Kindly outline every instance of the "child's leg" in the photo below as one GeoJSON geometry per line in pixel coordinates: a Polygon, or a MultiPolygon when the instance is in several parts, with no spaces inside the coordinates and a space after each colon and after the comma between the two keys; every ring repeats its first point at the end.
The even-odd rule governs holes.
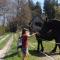
{"type": "Polygon", "coordinates": [[[27,55],[23,54],[23,56],[22,60],[25,60],[25,56],[27,55]]]}
{"type": "Polygon", "coordinates": [[[26,52],[26,54],[29,55],[29,52],[27,47],[26,52]]]}
{"type": "Polygon", "coordinates": [[[23,60],[28,60],[28,50],[29,49],[25,48],[23,50],[23,60]]]}
{"type": "Polygon", "coordinates": [[[23,58],[23,60],[30,60],[28,58],[30,57],[28,55],[24,55],[23,58]]]}

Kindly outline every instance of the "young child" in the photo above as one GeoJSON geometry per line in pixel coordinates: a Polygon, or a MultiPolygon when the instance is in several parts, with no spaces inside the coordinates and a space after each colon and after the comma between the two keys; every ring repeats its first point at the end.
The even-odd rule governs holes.
{"type": "Polygon", "coordinates": [[[25,27],[22,31],[22,48],[23,60],[25,60],[25,59],[28,54],[28,40],[29,32],[25,27]]]}
{"type": "Polygon", "coordinates": [[[29,29],[24,28],[22,31],[22,50],[23,56],[23,60],[28,60],[26,59],[29,53],[28,54],[28,49],[29,43],[28,45],[29,41],[28,43],[28,37],[32,36],[33,35],[37,33],[35,33],[31,35],[30,34],[28,30],[29,29]]]}

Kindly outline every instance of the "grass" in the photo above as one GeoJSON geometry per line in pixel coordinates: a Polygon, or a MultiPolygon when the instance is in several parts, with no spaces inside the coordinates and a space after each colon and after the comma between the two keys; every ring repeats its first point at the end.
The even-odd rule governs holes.
{"type": "MultiPolygon", "coordinates": [[[[0,49],[2,49],[5,45],[9,39],[9,38],[11,35],[10,33],[9,35],[5,40],[0,43],[0,49]]],[[[4,36],[4,38],[5,38],[5,37],[4,36]]]]}
{"type": "Polygon", "coordinates": [[[0,35],[3,35],[5,32],[5,27],[0,26],[0,35]]]}
{"type": "MultiPolygon", "coordinates": [[[[6,54],[5,60],[22,60],[22,53],[21,53],[21,50],[19,50],[20,52],[19,52],[19,55],[16,53],[17,41],[18,40],[18,34],[16,33],[16,34],[15,33],[13,38],[14,38],[14,40],[10,51],[6,54]]],[[[39,56],[37,55],[36,50],[37,49],[37,40],[36,39],[35,36],[29,38],[29,43],[31,43],[31,46],[29,46],[29,52],[30,52],[29,59],[28,60],[38,60],[39,56]],[[34,46],[32,47],[32,46],[34,46]]],[[[46,41],[43,41],[44,50],[45,52],[50,52],[53,49],[54,45],[53,43],[51,43],[51,41],[48,41],[46,42],[46,41]]],[[[41,60],[41,59],[39,59],[39,60],[41,60]]],[[[53,41],[54,42],[54,40],[53,41]]],[[[41,57],[40,58],[41,58],[41,57]]]]}
{"type": "Polygon", "coordinates": [[[0,40],[6,36],[6,35],[10,33],[5,33],[4,35],[0,36],[0,40]]]}
{"type": "Polygon", "coordinates": [[[7,35],[2,35],[1,37],[0,35],[0,40],[6,36],[7,35]]]}
{"type": "Polygon", "coordinates": [[[11,49],[6,55],[9,55],[5,57],[8,57],[4,59],[7,60],[20,60],[21,59],[21,55],[20,58],[16,52],[18,51],[16,51],[17,43],[18,38],[18,34],[15,34],[17,35],[16,37],[15,35],[14,33],[13,35],[13,39],[14,39],[11,49]]]}

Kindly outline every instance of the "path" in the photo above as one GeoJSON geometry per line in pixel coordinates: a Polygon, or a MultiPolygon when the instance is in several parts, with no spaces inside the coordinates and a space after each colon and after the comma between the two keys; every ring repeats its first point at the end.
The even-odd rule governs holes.
{"type": "Polygon", "coordinates": [[[9,51],[13,41],[13,35],[12,35],[5,46],[1,51],[0,49],[0,60],[4,60],[1,58],[3,58],[8,51],[9,51]]]}

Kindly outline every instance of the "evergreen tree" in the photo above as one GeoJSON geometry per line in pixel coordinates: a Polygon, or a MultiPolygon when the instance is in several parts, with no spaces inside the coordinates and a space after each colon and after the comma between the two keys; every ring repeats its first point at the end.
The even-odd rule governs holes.
{"type": "Polygon", "coordinates": [[[29,4],[29,7],[33,10],[35,5],[34,4],[32,0],[28,0],[29,4]]]}
{"type": "Polygon", "coordinates": [[[55,3],[54,4],[55,0],[45,0],[44,3],[44,9],[46,16],[47,14],[48,19],[54,19],[55,17],[55,7],[54,9],[55,3]]]}
{"type": "Polygon", "coordinates": [[[41,16],[42,12],[41,6],[39,2],[36,2],[35,11],[36,9],[37,15],[37,16],[41,16]]]}
{"type": "Polygon", "coordinates": [[[39,2],[36,2],[36,4],[33,9],[32,12],[32,16],[36,16],[41,17],[42,11],[41,6],[39,2]]]}

